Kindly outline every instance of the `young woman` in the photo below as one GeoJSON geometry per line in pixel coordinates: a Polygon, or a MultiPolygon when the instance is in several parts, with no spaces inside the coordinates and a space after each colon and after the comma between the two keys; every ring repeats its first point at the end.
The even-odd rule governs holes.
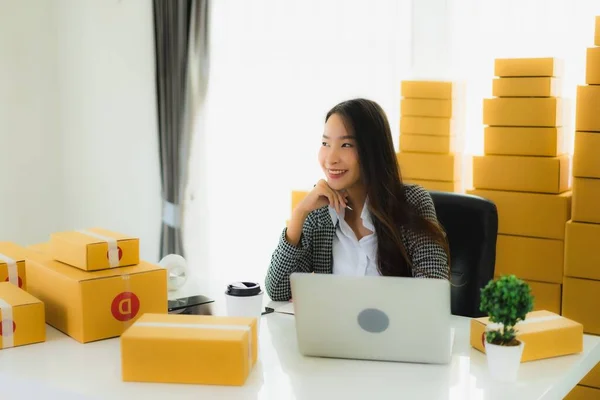
{"type": "Polygon", "coordinates": [[[433,202],[428,192],[420,186],[402,183],[389,124],[384,112],[376,102],[363,99],[355,99],[337,104],[326,116],[322,144],[318,158],[327,180],[320,180],[309,194],[296,206],[273,254],[266,278],[266,289],[272,301],[288,301],[291,297],[289,275],[294,272],[306,272],[354,275],[374,275],[449,279],[449,254],[445,234],[438,223],[433,202]]]}

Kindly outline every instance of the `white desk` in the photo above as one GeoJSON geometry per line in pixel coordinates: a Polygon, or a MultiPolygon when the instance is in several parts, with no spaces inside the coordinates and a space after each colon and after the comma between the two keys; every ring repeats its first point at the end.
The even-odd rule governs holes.
{"type": "Polygon", "coordinates": [[[293,316],[274,313],[262,317],[260,335],[260,358],[244,387],[237,387],[135,383],[122,382],[120,374],[120,348],[118,338],[83,345],[48,326],[46,343],[0,350],[0,379],[1,397],[8,399],[126,399],[131,400],[162,399],[282,399],[455,399],[459,400],[498,399],[507,400],[562,399],[600,359],[600,337],[585,335],[583,354],[521,364],[518,383],[512,384],[498,384],[489,379],[485,356],[469,346],[469,322],[468,318],[454,317],[454,324],[456,331],[454,354],[451,364],[446,366],[312,358],[305,358],[298,353],[293,316]]]}

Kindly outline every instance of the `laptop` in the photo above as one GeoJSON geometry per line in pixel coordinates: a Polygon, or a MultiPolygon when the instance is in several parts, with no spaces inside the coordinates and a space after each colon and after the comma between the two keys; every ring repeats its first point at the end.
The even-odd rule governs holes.
{"type": "Polygon", "coordinates": [[[300,353],[306,356],[404,362],[440,364],[448,364],[451,359],[454,331],[451,327],[451,307],[450,282],[442,279],[422,279],[398,277],[366,276],[345,276],[326,274],[292,273],[290,278],[295,318],[297,339],[300,353]]]}

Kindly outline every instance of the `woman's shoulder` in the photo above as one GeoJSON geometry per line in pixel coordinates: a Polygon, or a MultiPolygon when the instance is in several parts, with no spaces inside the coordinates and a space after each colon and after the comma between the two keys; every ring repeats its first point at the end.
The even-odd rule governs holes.
{"type": "Polygon", "coordinates": [[[418,211],[421,214],[427,217],[433,216],[435,219],[435,207],[430,193],[426,189],[421,186],[417,184],[407,184],[409,183],[403,185],[405,194],[406,201],[418,211]]]}
{"type": "Polygon", "coordinates": [[[325,206],[314,210],[309,213],[306,219],[305,224],[310,226],[314,229],[321,229],[328,226],[332,225],[332,222],[328,206],[325,206]]]}

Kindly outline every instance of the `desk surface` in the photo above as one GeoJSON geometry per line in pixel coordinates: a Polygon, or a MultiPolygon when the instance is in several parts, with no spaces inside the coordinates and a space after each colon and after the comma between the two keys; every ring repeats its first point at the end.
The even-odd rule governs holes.
{"type": "Polygon", "coordinates": [[[469,318],[453,317],[456,334],[452,362],[447,366],[330,359],[303,357],[298,353],[295,331],[295,318],[291,315],[273,313],[262,317],[260,335],[260,358],[244,387],[232,387],[121,382],[119,339],[110,339],[83,345],[48,326],[46,343],[0,350],[0,383],[2,398],[79,399],[207,399],[217,398],[234,399],[358,399],[371,398],[384,399],[413,398],[417,399],[562,399],[600,359],[600,337],[585,335],[583,354],[562,357],[522,364],[517,382],[513,384],[500,384],[490,380],[485,355],[469,347],[469,318]]]}
{"type": "MultiPolygon", "coordinates": [[[[345,360],[305,357],[298,353],[294,315],[274,313],[261,317],[259,360],[244,386],[234,387],[122,382],[119,338],[81,344],[49,326],[45,343],[0,350],[0,383],[2,398],[21,399],[39,398],[68,400],[73,399],[211,399],[215,398],[236,399],[369,399],[436,399],[461,400],[498,399],[507,400],[562,399],[600,360],[600,337],[584,335],[584,353],[521,364],[518,381],[513,384],[503,384],[492,381],[489,377],[485,355],[469,346],[469,318],[453,317],[455,338],[452,362],[446,366],[369,361],[345,360]]],[[[186,284],[185,289],[169,295],[172,298],[207,292],[194,284],[186,284]]],[[[216,301],[212,311],[217,315],[224,315],[221,289],[208,292],[216,301]]]]}

